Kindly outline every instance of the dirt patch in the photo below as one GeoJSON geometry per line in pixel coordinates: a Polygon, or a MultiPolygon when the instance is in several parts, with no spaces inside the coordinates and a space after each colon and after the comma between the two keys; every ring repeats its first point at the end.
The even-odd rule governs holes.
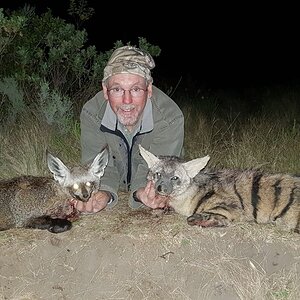
{"type": "Polygon", "coordinates": [[[205,229],[188,226],[184,217],[174,214],[155,216],[147,209],[131,210],[127,204],[127,195],[122,193],[120,202],[114,209],[103,211],[95,215],[82,216],[80,220],[76,221],[71,231],[55,235],[46,231],[19,229],[0,232],[0,299],[138,299],[210,299],[214,300],[257,299],[299,299],[300,291],[300,235],[281,232],[274,227],[254,224],[240,224],[227,228],[213,228],[205,229]]]}

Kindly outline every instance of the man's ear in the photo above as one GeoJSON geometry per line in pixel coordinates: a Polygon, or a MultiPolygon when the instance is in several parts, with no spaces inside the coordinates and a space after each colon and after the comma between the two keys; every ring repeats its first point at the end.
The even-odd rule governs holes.
{"type": "Polygon", "coordinates": [[[102,86],[104,97],[107,101],[108,99],[108,93],[106,84],[103,82],[102,81],[102,86]]]}
{"type": "Polygon", "coordinates": [[[149,83],[147,89],[148,93],[148,97],[149,99],[152,95],[152,83],[149,83]]]}

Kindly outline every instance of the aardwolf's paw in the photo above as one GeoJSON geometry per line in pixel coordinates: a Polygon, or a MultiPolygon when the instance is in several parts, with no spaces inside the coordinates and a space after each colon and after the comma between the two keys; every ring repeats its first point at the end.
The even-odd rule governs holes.
{"type": "Polygon", "coordinates": [[[168,206],[164,207],[166,208],[160,208],[154,209],[151,211],[152,215],[154,215],[156,217],[162,217],[164,215],[169,215],[173,213],[174,211],[174,209],[168,206]]]}
{"type": "Polygon", "coordinates": [[[187,223],[192,226],[211,227],[223,227],[228,225],[229,221],[222,216],[218,215],[211,214],[207,213],[202,213],[200,214],[195,214],[187,218],[187,223]]]}

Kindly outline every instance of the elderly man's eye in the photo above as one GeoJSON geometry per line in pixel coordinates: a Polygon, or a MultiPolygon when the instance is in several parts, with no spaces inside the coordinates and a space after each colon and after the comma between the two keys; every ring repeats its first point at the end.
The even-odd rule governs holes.
{"type": "Polygon", "coordinates": [[[137,87],[133,87],[131,90],[135,92],[138,92],[142,89],[138,87],[137,87]]]}

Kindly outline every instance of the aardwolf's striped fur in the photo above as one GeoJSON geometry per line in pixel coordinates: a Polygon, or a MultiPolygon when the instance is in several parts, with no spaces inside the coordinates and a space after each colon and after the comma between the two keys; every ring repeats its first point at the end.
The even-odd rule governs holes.
{"type": "Polygon", "coordinates": [[[256,170],[221,170],[214,172],[205,171],[200,172],[206,165],[209,160],[208,156],[185,162],[176,157],[166,156],[158,157],[140,147],[141,154],[146,161],[150,169],[148,179],[154,180],[157,192],[170,197],[169,205],[177,212],[188,217],[187,221],[191,225],[199,225],[204,227],[217,226],[228,226],[231,222],[244,221],[255,221],[259,223],[273,223],[285,229],[294,231],[299,233],[300,229],[300,177],[287,174],[269,174],[256,170]]]}

